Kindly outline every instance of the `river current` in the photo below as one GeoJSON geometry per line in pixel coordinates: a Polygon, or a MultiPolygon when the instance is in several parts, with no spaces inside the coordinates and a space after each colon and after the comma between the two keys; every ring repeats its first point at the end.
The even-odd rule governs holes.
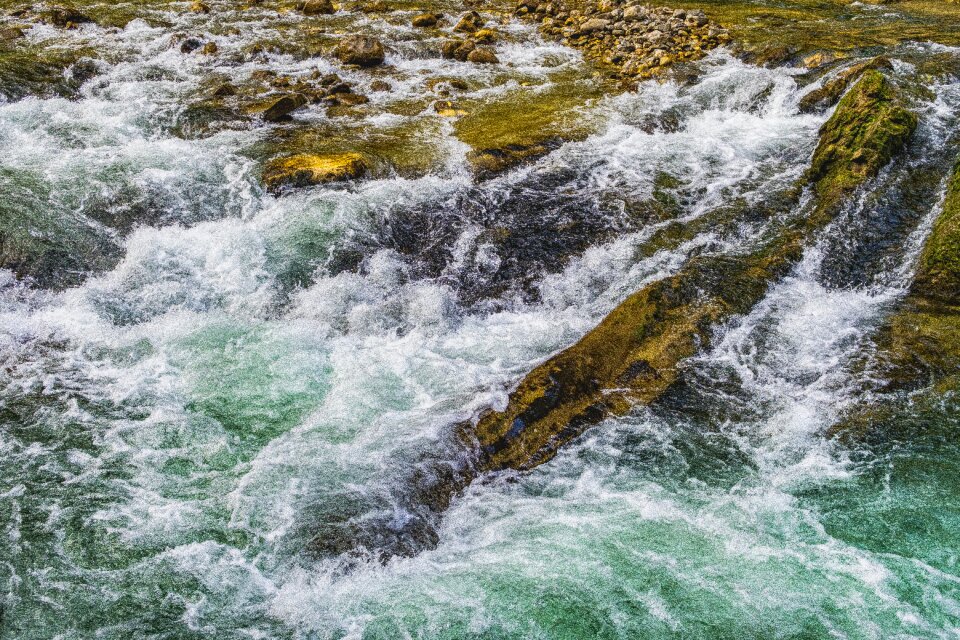
{"type": "MultiPolygon", "coordinates": [[[[235,127],[184,136],[184,98],[221,69],[169,47],[170,34],[196,18],[171,15],[172,27],[135,21],[114,32],[89,24],[66,36],[39,25],[27,35],[32,42],[95,41],[109,53],[75,97],[29,97],[0,103],[0,212],[40,220],[58,246],[114,258],[63,290],[36,288],[0,270],[0,635],[11,638],[951,638],[960,634],[960,455],[955,398],[944,397],[931,438],[862,449],[823,436],[846,408],[875,387],[859,363],[870,338],[908,287],[914,261],[939,207],[942,184],[902,205],[898,196],[914,172],[940,170],[954,153],[960,88],[935,83],[919,105],[921,125],[908,157],[893,165],[808,247],[800,264],[747,315],[719,328],[714,347],[683,364],[682,383],[662,401],[597,425],[532,472],[481,478],[453,500],[431,549],[382,562],[374,555],[317,556],[309,547],[325,524],[345,517],[406,519],[396,493],[410,470],[438,447],[450,425],[505,402],[510,386],[545,358],[576,341],[630,292],[676,271],[696,252],[740,252],[762,229],[745,222],[738,236],[702,231],[673,245],[651,246],[651,237],[670,224],[691,225],[730,202],[757,204],[802,176],[827,114],[800,114],[798,70],[752,67],[720,49],[701,62],[697,82],[644,82],[636,92],[597,98],[582,108],[596,130],[526,166],[487,181],[474,181],[450,124],[433,114],[371,116],[364,126],[388,126],[405,117],[440,122],[424,132],[442,160],[424,176],[378,175],[350,186],[318,186],[276,196],[260,187],[255,148],[273,135],[270,127],[235,127]],[[565,215],[586,230],[584,248],[559,257],[531,220],[565,215]],[[673,209],[669,221],[630,218],[631,205],[657,198],[673,209]],[[498,244],[489,229],[499,214],[517,243],[498,244]],[[121,232],[97,218],[102,211],[135,220],[121,232]]],[[[519,42],[497,52],[516,71],[549,87],[555,73],[586,73],[578,53],[540,39],[531,26],[508,25],[519,42]]],[[[518,83],[494,79],[497,71],[419,56],[415,45],[388,54],[402,75],[384,101],[405,99],[422,69],[475,75],[484,99],[507,98],[518,83]]],[[[276,53],[228,70],[241,76],[266,67],[295,75],[327,63],[276,53]]],[[[219,38],[222,52],[247,45],[247,31],[219,38]]],[[[226,18],[271,28],[255,15],[226,18]]],[[[911,73],[911,63],[896,61],[894,73],[911,73]]]]}

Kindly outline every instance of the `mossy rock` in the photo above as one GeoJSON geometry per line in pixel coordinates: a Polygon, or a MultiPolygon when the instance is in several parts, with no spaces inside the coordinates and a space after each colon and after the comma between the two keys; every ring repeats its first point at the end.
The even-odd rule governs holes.
{"type": "Polygon", "coordinates": [[[854,81],[864,72],[873,69],[892,69],[892,64],[889,59],[883,56],[879,56],[869,60],[855,64],[842,71],[834,78],[825,83],[819,88],[810,92],[802,98],[799,104],[800,111],[804,113],[810,113],[824,110],[835,105],[854,81]]]}
{"type": "Polygon", "coordinates": [[[10,101],[16,101],[28,96],[37,96],[43,98],[58,97],[73,98],[85,78],[69,72],[73,66],[86,59],[96,57],[96,52],[88,47],[73,48],[69,49],[57,46],[29,44],[22,41],[12,41],[0,44],[0,95],[10,101]]]}
{"type": "Polygon", "coordinates": [[[915,295],[947,304],[960,306],[960,161],[957,162],[950,180],[942,212],[936,221],[920,257],[913,291],[915,295]]]}
{"type": "Polygon", "coordinates": [[[874,376],[885,380],[880,398],[869,405],[857,406],[829,430],[828,434],[850,442],[891,438],[903,433],[899,426],[911,406],[939,402],[945,393],[960,391],[960,161],[958,161],[949,180],[942,211],[935,222],[919,259],[915,278],[910,293],[878,333],[875,339],[876,353],[870,362],[877,372],[874,376]]]}
{"type": "Polygon", "coordinates": [[[511,92],[494,101],[465,101],[457,103],[467,113],[455,122],[454,131],[456,137],[471,147],[466,158],[479,178],[489,177],[540,157],[567,141],[582,140],[595,131],[598,123],[584,116],[583,108],[602,95],[599,88],[578,82],[560,82],[548,89],[521,88],[511,92]]]}
{"type": "Polygon", "coordinates": [[[406,178],[417,178],[443,168],[444,152],[440,135],[442,124],[436,117],[411,117],[396,125],[373,128],[363,120],[346,122],[342,121],[279,128],[268,138],[249,148],[247,152],[252,158],[266,162],[275,157],[305,154],[323,156],[350,153],[362,155],[367,165],[367,175],[378,178],[396,175],[406,178]]]}
{"type": "Polygon", "coordinates": [[[917,125],[917,116],[904,106],[894,85],[879,71],[873,70],[866,73],[840,102],[835,113],[821,128],[819,145],[813,157],[808,176],[822,202],[833,202],[878,173],[913,133],[917,125]]]}

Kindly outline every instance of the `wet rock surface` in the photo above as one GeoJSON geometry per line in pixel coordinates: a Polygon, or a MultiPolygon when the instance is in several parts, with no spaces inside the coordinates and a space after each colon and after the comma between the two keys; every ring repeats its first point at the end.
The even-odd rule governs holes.
{"type": "Polygon", "coordinates": [[[278,192],[283,186],[300,187],[349,180],[362,176],[367,170],[367,163],[360,154],[349,153],[345,154],[323,156],[302,154],[271,161],[264,170],[264,180],[268,188],[278,192]]]}

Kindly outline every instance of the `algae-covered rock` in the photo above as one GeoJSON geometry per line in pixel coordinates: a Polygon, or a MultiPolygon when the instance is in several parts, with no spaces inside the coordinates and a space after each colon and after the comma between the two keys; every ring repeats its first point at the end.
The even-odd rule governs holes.
{"type": "Polygon", "coordinates": [[[918,422],[903,419],[916,413],[916,407],[941,405],[945,393],[960,390],[960,160],[952,172],[942,210],[935,222],[919,259],[913,284],[909,294],[874,338],[875,351],[870,359],[873,378],[883,380],[882,394],[869,403],[855,406],[828,431],[828,435],[851,441],[875,440],[882,441],[894,438],[909,438],[918,422]]]}
{"type": "Polygon", "coordinates": [[[422,13],[424,14],[419,14],[413,17],[411,23],[413,27],[420,28],[427,28],[436,26],[440,19],[440,15],[433,13],[422,13]]]}
{"type": "Polygon", "coordinates": [[[872,177],[904,146],[916,126],[916,117],[902,106],[894,86],[876,71],[863,77],[842,101],[833,117],[824,125],[807,179],[818,199],[813,213],[800,225],[789,225],[762,248],[744,256],[709,256],[694,258],[676,275],[651,284],[628,297],[578,343],[556,355],[530,373],[510,395],[506,409],[481,416],[474,429],[482,454],[479,470],[528,469],[549,460],[563,444],[609,414],[622,414],[638,403],[648,403],[659,397],[677,378],[677,363],[710,344],[713,325],[745,312],[764,297],[769,282],[783,276],[802,255],[804,244],[812,232],[824,226],[835,216],[846,197],[872,177]]]}
{"type": "MultiPolygon", "coordinates": [[[[527,144],[508,144],[497,147],[468,151],[466,158],[471,165],[476,176],[481,179],[489,178],[513,168],[533,161],[547,154],[561,145],[562,140],[558,138],[550,138],[527,144]]],[[[440,111],[441,115],[451,114],[456,115],[465,113],[461,111],[446,110],[440,111]]]]}
{"type": "Polygon", "coordinates": [[[469,52],[466,59],[470,62],[477,64],[495,64],[499,63],[499,60],[492,49],[485,47],[477,47],[469,52]]]}
{"type": "Polygon", "coordinates": [[[813,157],[808,177],[822,200],[834,200],[876,174],[905,143],[917,126],[917,117],[903,105],[894,86],[881,72],[874,70],[867,72],[840,102],[835,113],[823,126],[820,133],[820,142],[813,157]]]}
{"type": "Polygon", "coordinates": [[[863,72],[872,69],[892,69],[892,63],[885,57],[879,56],[870,60],[856,64],[842,71],[834,78],[825,83],[821,87],[810,92],[803,97],[799,104],[800,111],[804,113],[811,113],[824,110],[836,104],[847,89],[863,72]]]}
{"type": "Polygon", "coordinates": [[[915,280],[912,291],[915,295],[947,304],[960,305],[960,162],[958,162],[950,179],[942,212],[936,221],[920,257],[915,280]]]}
{"type": "Polygon", "coordinates": [[[323,155],[301,154],[270,161],[264,171],[263,178],[269,190],[276,191],[285,186],[301,187],[353,179],[363,176],[369,167],[361,154],[353,153],[323,155]]]}
{"type": "Polygon", "coordinates": [[[454,27],[453,30],[457,32],[468,33],[473,33],[481,29],[485,25],[485,20],[475,11],[469,11],[462,16],[454,27]]]}
{"type": "Polygon", "coordinates": [[[509,93],[497,101],[458,102],[459,108],[467,114],[457,120],[454,129],[455,135],[471,147],[466,158],[477,177],[484,179],[539,158],[567,141],[583,139],[595,129],[596,123],[582,115],[581,107],[600,94],[596,86],[574,84],[543,91],[522,89],[509,93]]]}

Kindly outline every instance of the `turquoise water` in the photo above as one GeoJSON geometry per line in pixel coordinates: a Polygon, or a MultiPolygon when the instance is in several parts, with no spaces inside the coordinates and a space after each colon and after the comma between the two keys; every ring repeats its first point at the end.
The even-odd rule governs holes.
{"type": "MultiPolygon", "coordinates": [[[[276,198],[261,191],[251,150],[267,133],[241,128],[190,140],[170,134],[180,96],[210,72],[161,47],[170,30],[138,23],[110,37],[118,60],[76,100],[30,98],[0,106],[0,186],[4,219],[30,219],[52,246],[111,258],[61,292],[36,289],[0,272],[0,636],[14,638],[951,638],[960,633],[957,400],[952,394],[896,412],[897,437],[848,446],[822,435],[871,385],[855,364],[909,282],[910,265],[936,211],[935,196],[903,215],[906,241],[884,258],[886,273],[844,288],[824,284],[841,235],[872,223],[900,182],[928,155],[947,156],[958,100],[955,85],[933,85],[914,158],[877,181],[877,199],[866,198],[809,247],[802,263],[748,315],[721,329],[714,348],[685,364],[682,386],[662,402],[599,425],[530,474],[481,478],[456,498],[443,518],[435,545],[411,557],[323,556],[313,546],[331,522],[403,522],[403,486],[412,469],[443,448],[448,426],[504,401],[510,385],[544,358],[575,341],[628,293],[679,268],[694,251],[735,252],[764,228],[747,219],[734,237],[711,228],[678,245],[651,249],[650,240],[669,220],[605,237],[534,282],[535,296],[508,292],[486,305],[463,305],[457,286],[492,273],[507,259],[474,222],[462,225],[438,274],[390,245],[387,232],[404,210],[429,210],[440,227],[461,196],[480,201],[574,173],[594,192],[571,207],[606,198],[643,202],[655,197],[660,173],[682,176],[670,194],[684,225],[732,202],[759,203],[800,176],[824,116],[799,115],[795,105],[804,91],[790,72],[749,67],[720,52],[704,63],[705,76],[695,85],[656,84],[591,106],[602,130],[530,166],[476,188],[448,131],[438,133],[449,152],[446,170],[417,179],[384,176],[347,189],[318,188],[276,198]],[[121,232],[104,230],[103,214],[140,221],[121,232]],[[346,250],[362,253],[358,268],[335,269],[335,257],[346,250]],[[677,116],[682,126],[650,130],[649,120],[677,116]],[[144,222],[137,211],[160,212],[144,222]]],[[[580,65],[577,59],[528,33],[531,45],[506,52],[533,72],[546,64],[580,65]]],[[[291,69],[302,63],[279,55],[261,64],[291,69]]],[[[108,37],[85,29],[72,38],[108,37]]]]}

